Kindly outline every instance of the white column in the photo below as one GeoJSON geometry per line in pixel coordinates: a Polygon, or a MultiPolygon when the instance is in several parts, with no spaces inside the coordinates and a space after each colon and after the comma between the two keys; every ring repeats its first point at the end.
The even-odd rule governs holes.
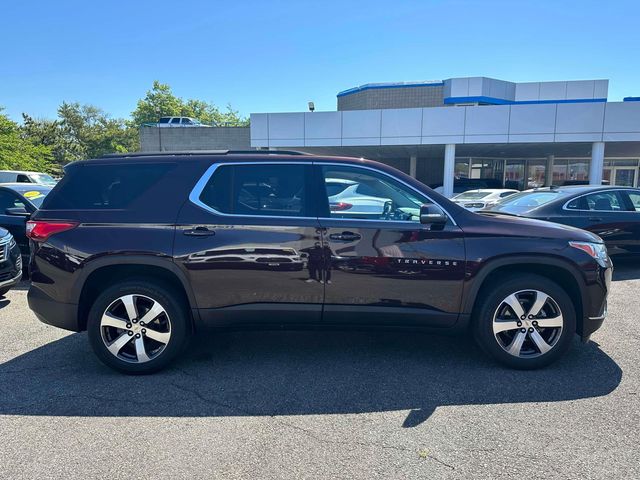
{"type": "Polygon", "coordinates": [[[605,142],[594,142],[592,146],[591,159],[589,174],[589,185],[601,185],[603,176],[605,142]]]}
{"type": "Polygon", "coordinates": [[[547,187],[551,186],[553,181],[553,173],[555,156],[553,155],[548,155],[547,158],[545,172],[545,181],[544,186],[547,187]]]}
{"type": "Polygon", "coordinates": [[[409,172],[410,176],[414,178],[416,178],[417,174],[417,155],[411,155],[410,157],[409,172]]]}
{"type": "Polygon", "coordinates": [[[446,144],[445,147],[444,164],[443,187],[443,194],[450,199],[453,195],[453,189],[455,170],[455,144],[446,144]]]}

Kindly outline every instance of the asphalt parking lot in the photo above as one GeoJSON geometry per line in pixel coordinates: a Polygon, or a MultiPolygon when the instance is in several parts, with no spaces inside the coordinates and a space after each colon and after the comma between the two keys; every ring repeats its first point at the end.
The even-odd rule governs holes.
{"type": "Polygon", "coordinates": [[[586,346],[577,342],[565,358],[545,370],[530,372],[509,371],[490,361],[467,339],[398,332],[226,332],[198,337],[187,355],[170,370],[146,378],[118,375],[100,364],[90,351],[85,334],[71,334],[39,323],[26,306],[26,283],[0,300],[0,478],[106,477],[111,478],[365,478],[577,478],[640,478],[640,322],[640,262],[617,264],[607,323],[586,346]]]}

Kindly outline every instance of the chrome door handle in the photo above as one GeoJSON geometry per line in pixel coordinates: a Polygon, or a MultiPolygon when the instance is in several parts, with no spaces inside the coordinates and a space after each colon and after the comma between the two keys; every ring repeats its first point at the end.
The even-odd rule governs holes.
{"type": "Polygon", "coordinates": [[[343,232],[340,234],[330,234],[329,237],[331,240],[342,241],[349,241],[347,242],[359,240],[362,238],[360,234],[358,234],[351,232],[343,232]]]}
{"type": "Polygon", "coordinates": [[[183,232],[184,235],[191,236],[197,236],[202,237],[215,235],[215,231],[203,226],[199,226],[194,228],[185,230],[183,232]]]}

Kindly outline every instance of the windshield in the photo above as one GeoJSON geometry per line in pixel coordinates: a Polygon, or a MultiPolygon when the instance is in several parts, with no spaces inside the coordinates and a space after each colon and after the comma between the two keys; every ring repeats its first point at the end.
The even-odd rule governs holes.
{"type": "Polygon", "coordinates": [[[29,174],[29,177],[32,181],[34,183],[46,185],[55,185],[56,183],[55,179],[49,175],[48,174],[40,173],[36,173],[32,174],[29,174]]]}
{"type": "Polygon", "coordinates": [[[543,191],[527,191],[514,194],[506,197],[502,199],[490,210],[507,213],[517,214],[532,210],[567,195],[567,193],[560,191],[547,190],[543,191]]]}
{"type": "Polygon", "coordinates": [[[481,199],[491,194],[491,192],[473,192],[469,191],[460,194],[454,197],[453,200],[472,200],[481,199]]]}
{"type": "Polygon", "coordinates": [[[23,192],[22,195],[34,205],[38,208],[40,208],[46,195],[49,193],[50,189],[40,189],[36,190],[31,190],[23,192]]]}

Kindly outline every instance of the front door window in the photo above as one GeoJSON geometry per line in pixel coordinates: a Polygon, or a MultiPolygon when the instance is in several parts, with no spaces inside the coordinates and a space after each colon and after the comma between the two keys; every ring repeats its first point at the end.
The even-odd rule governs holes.
{"type": "Polygon", "coordinates": [[[396,181],[390,177],[371,171],[358,168],[335,166],[323,166],[323,175],[329,211],[325,213],[324,218],[395,221],[420,222],[420,209],[423,204],[431,203],[427,198],[396,181]]]}

